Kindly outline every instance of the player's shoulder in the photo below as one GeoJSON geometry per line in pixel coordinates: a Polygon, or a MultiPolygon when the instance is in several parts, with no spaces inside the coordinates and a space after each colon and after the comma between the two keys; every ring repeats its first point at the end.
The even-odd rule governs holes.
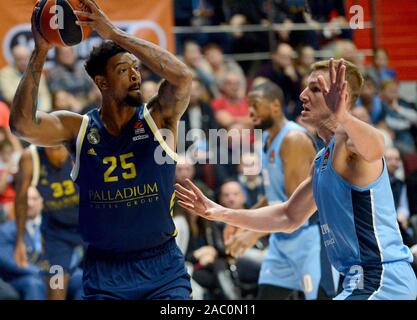
{"type": "Polygon", "coordinates": [[[312,140],[311,139],[306,131],[298,130],[290,130],[285,136],[282,141],[282,147],[287,148],[296,148],[309,146],[313,146],[312,140]]]}
{"type": "Polygon", "coordinates": [[[21,163],[23,160],[23,162],[32,161],[33,155],[33,149],[37,148],[36,147],[35,145],[30,145],[24,149],[21,154],[19,159],[20,159],[21,163]]]}

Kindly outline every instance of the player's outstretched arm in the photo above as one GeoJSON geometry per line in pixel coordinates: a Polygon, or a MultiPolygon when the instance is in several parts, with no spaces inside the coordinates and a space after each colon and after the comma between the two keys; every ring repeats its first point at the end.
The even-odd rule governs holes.
{"type": "Polygon", "coordinates": [[[90,12],[80,11],[76,11],[77,15],[85,17],[89,19],[88,21],[78,21],[78,25],[88,25],[97,31],[102,37],[113,41],[139,58],[139,60],[166,81],[161,84],[156,101],[152,102],[152,107],[162,107],[160,111],[165,119],[179,120],[188,105],[191,87],[192,75],[188,67],[171,53],[163,48],[148,41],[134,37],[114,26],[97,3],[93,0],[80,0],[88,8],[90,12]]]}
{"type": "Polygon", "coordinates": [[[14,134],[32,143],[45,146],[52,146],[71,141],[78,133],[79,128],[81,124],[82,117],[74,113],[63,111],[48,114],[37,110],[39,83],[46,57],[51,45],[45,40],[42,37],[36,29],[34,22],[35,11],[39,9],[36,5],[32,15],[32,30],[35,40],[35,48],[32,54],[27,68],[20,82],[11,106],[10,121],[10,128],[14,134]]]}
{"type": "Polygon", "coordinates": [[[336,71],[333,59],[330,59],[329,66],[330,86],[328,87],[323,77],[319,76],[318,80],[321,88],[326,105],[332,112],[338,122],[346,132],[349,138],[348,146],[350,151],[361,156],[365,161],[370,162],[381,160],[384,154],[385,147],[383,134],[377,129],[353,116],[349,111],[348,104],[348,85],[345,79],[345,74],[346,68],[343,64],[343,58],[340,62],[336,71]]]}
{"type": "Polygon", "coordinates": [[[260,232],[285,232],[290,233],[297,229],[316,211],[316,207],[312,191],[312,176],[310,176],[298,187],[288,201],[279,204],[252,210],[234,210],[226,208],[208,199],[190,180],[186,180],[189,190],[176,183],[176,193],[180,201],[178,201],[179,205],[191,212],[207,219],[221,221],[236,226],[260,232]]]}
{"type": "Polygon", "coordinates": [[[31,183],[33,172],[33,161],[31,153],[29,149],[25,149],[19,161],[19,169],[15,178],[16,182],[15,186],[16,192],[14,203],[16,218],[16,242],[14,259],[19,267],[27,267],[28,263],[26,250],[26,246],[24,240],[25,229],[27,217],[28,203],[28,190],[31,183]]]}

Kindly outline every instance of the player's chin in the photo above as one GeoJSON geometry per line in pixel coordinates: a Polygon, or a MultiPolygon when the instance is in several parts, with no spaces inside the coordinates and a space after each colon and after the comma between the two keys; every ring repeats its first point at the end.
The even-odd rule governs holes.
{"type": "Polygon", "coordinates": [[[143,103],[143,98],[141,92],[137,91],[138,92],[129,92],[125,99],[126,104],[129,106],[133,107],[137,107],[143,103]]]}

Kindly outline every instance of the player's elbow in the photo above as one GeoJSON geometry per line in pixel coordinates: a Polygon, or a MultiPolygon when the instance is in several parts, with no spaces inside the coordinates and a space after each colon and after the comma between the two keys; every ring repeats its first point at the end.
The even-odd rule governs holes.
{"type": "Polygon", "coordinates": [[[13,114],[11,114],[9,120],[9,125],[11,132],[15,135],[19,137],[22,135],[22,131],[24,127],[24,126],[19,123],[19,122],[13,114]]]}
{"type": "Polygon", "coordinates": [[[181,75],[180,77],[183,84],[188,86],[191,87],[192,79],[193,79],[193,75],[191,71],[188,67],[185,67],[183,71],[182,69],[181,75]]]}
{"type": "Polygon", "coordinates": [[[293,219],[289,218],[286,224],[286,227],[284,231],[282,232],[288,233],[292,233],[300,228],[303,224],[303,222],[299,221],[298,221],[295,219],[293,219]]]}
{"type": "Polygon", "coordinates": [[[30,126],[21,119],[20,119],[12,114],[11,113],[9,120],[9,126],[12,133],[16,136],[20,138],[28,136],[30,128],[30,126]]]}
{"type": "Polygon", "coordinates": [[[289,210],[289,206],[288,203],[284,203],[284,214],[279,223],[280,227],[276,232],[292,233],[293,232],[300,228],[299,227],[303,225],[304,221],[303,219],[297,218],[301,216],[295,214],[289,210]]]}

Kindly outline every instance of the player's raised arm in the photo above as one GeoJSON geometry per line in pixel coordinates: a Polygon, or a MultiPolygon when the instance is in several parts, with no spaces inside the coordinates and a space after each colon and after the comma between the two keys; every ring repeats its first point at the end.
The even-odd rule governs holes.
{"type": "Polygon", "coordinates": [[[32,16],[32,32],[35,39],[35,48],[31,56],[30,61],[17,89],[16,93],[11,106],[10,121],[10,127],[13,133],[22,138],[32,143],[45,146],[52,146],[71,141],[78,133],[79,128],[81,124],[82,117],[74,113],[63,111],[48,114],[37,110],[39,84],[42,71],[48,51],[52,47],[39,33],[36,29],[34,19],[35,13],[39,8],[35,6],[32,16]]]}
{"type": "Polygon", "coordinates": [[[153,107],[159,108],[165,119],[179,120],[188,105],[191,87],[192,75],[188,67],[171,53],[161,47],[143,39],[139,39],[130,35],[114,26],[94,0],[80,0],[87,6],[91,12],[76,11],[77,15],[87,17],[90,21],[82,21],[76,22],[80,25],[88,25],[95,29],[102,37],[113,41],[136,56],[149,68],[165,80],[161,85],[156,100],[149,104],[153,107]]]}
{"type": "Polygon", "coordinates": [[[260,232],[284,232],[291,233],[300,227],[317,209],[313,196],[312,185],[312,173],[294,192],[288,201],[274,205],[252,210],[235,210],[226,208],[208,199],[191,181],[186,180],[189,190],[176,183],[176,194],[179,199],[178,203],[184,208],[193,213],[201,216],[207,219],[221,221],[236,226],[260,232]]]}
{"type": "Polygon", "coordinates": [[[331,111],[338,122],[346,132],[349,138],[348,145],[350,151],[358,155],[367,162],[374,162],[382,159],[385,147],[383,134],[377,129],[353,116],[349,111],[349,104],[352,104],[352,96],[349,100],[348,89],[348,84],[345,78],[346,67],[343,59],[341,59],[336,70],[333,59],[330,59],[329,66],[330,85],[328,87],[322,75],[318,77],[319,82],[326,104],[331,111]]]}

